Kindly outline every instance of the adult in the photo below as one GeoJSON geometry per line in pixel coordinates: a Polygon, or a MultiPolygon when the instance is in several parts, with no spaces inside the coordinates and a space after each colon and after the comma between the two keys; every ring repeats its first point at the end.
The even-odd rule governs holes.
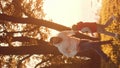
{"type": "Polygon", "coordinates": [[[75,35],[76,32],[74,31],[63,31],[59,33],[55,36],[50,38],[50,43],[54,45],[54,46],[58,48],[58,49],[64,56],[71,57],[75,56],[78,52],[81,52],[91,49],[95,50],[106,62],[107,60],[108,62],[109,58],[99,47],[103,44],[111,44],[112,42],[112,40],[102,41],[94,41],[86,39],[82,39],[74,37],[71,35],[75,35]]]}

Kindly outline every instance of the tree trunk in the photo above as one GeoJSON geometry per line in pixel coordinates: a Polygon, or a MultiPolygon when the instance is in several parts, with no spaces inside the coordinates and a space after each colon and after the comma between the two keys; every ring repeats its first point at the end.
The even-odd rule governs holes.
{"type": "MultiPolygon", "coordinates": [[[[19,23],[23,24],[21,23],[32,24],[42,26],[43,26],[54,29],[59,31],[70,30],[72,29],[70,28],[65,26],[52,22],[41,19],[27,18],[21,18],[5,15],[7,14],[0,14],[0,20],[11,21],[13,22],[11,23],[19,23]],[[34,23],[33,24],[33,22],[34,22],[34,23]]],[[[80,33],[74,36],[76,36],[76,37],[89,39],[94,40],[98,40],[98,38],[94,38],[80,33]]],[[[0,23],[1,23],[1,22],[0,21],[0,23]]]]}

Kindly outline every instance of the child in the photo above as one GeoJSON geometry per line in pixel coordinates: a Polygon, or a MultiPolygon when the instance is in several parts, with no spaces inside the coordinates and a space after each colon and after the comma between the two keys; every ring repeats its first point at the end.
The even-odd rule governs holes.
{"type": "Polygon", "coordinates": [[[120,35],[118,34],[106,31],[105,28],[109,26],[112,22],[112,21],[116,19],[114,16],[110,16],[112,17],[107,21],[105,25],[98,24],[95,22],[80,22],[76,24],[78,25],[74,25],[73,24],[72,29],[76,31],[76,30],[80,30],[81,32],[86,33],[87,32],[92,34],[93,36],[93,33],[97,32],[100,33],[114,37],[120,39],[120,35]]]}

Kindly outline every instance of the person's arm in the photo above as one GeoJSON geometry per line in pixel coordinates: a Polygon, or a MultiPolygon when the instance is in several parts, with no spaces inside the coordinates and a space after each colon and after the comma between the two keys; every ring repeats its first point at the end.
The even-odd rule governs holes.
{"type": "Polygon", "coordinates": [[[63,31],[59,34],[70,35],[75,35],[77,31],[78,32],[79,31],[68,30],[67,31],[63,31]]]}

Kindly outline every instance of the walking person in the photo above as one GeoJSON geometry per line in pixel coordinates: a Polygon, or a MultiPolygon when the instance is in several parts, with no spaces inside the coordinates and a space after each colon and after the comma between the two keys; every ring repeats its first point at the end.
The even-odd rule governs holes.
{"type": "Polygon", "coordinates": [[[73,57],[74,56],[79,52],[81,52],[91,49],[95,50],[106,62],[107,60],[108,62],[109,58],[99,47],[103,44],[111,44],[112,42],[112,40],[102,41],[94,41],[86,39],[82,39],[71,36],[73,35],[77,32],[73,31],[63,31],[61,32],[57,35],[53,37],[50,38],[50,43],[54,45],[56,47],[57,47],[60,52],[61,53],[65,56],[69,57],[73,57]]]}
{"type": "Polygon", "coordinates": [[[112,22],[112,21],[116,19],[116,17],[115,16],[111,16],[104,25],[98,24],[95,22],[83,22],[81,21],[77,23],[77,24],[72,26],[72,29],[76,31],[77,30],[78,31],[79,30],[84,33],[86,33],[87,32],[92,34],[93,36],[93,33],[97,32],[100,33],[111,36],[112,37],[116,37],[114,38],[120,39],[120,35],[119,34],[110,32],[105,30],[105,28],[109,26],[112,22]]]}

